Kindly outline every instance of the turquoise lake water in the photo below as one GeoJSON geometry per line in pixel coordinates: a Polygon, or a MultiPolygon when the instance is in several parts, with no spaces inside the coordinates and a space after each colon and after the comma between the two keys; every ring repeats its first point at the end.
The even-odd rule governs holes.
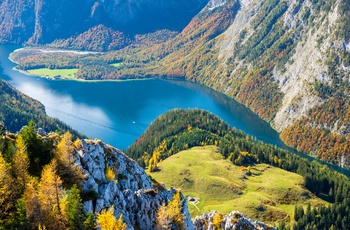
{"type": "Polygon", "coordinates": [[[9,54],[18,47],[9,45],[1,45],[0,50],[0,60],[3,73],[2,78],[19,90],[44,104],[48,115],[59,119],[91,138],[97,138],[118,148],[125,149],[133,143],[158,116],[174,108],[198,108],[210,111],[221,118],[232,126],[242,130],[258,139],[281,147],[284,146],[277,132],[271,128],[269,124],[261,119],[251,111],[234,100],[205,86],[185,81],[157,80],[144,80],[116,82],[87,82],[56,80],[50,80],[38,77],[28,76],[12,69],[17,66],[8,59],[9,54]]]}

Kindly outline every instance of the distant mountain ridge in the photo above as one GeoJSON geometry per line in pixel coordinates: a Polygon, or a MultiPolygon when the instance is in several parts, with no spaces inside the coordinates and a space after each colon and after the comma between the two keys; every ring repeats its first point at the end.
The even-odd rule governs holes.
{"type": "Polygon", "coordinates": [[[60,1],[38,0],[30,0],[26,1],[18,0],[4,0],[0,5],[0,43],[20,43],[41,44],[49,43],[57,39],[63,39],[78,35],[98,25],[103,25],[126,34],[140,34],[153,32],[159,30],[165,29],[177,31],[181,31],[188,23],[206,4],[209,0],[183,0],[179,1],[171,0],[130,0],[126,1],[114,0],[110,1],[96,0],[64,0],[60,1]]]}

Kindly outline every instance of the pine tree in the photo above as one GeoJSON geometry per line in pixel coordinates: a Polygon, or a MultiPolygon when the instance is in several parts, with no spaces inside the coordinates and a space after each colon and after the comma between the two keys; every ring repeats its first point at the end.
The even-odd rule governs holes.
{"type": "Polygon", "coordinates": [[[16,226],[16,229],[26,229],[27,221],[28,223],[26,216],[26,208],[25,199],[21,198],[17,200],[16,205],[16,214],[14,218],[14,222],[16,226]]]}
{"type": "Polygon", "coordinates": [[[50,162],[51,158],[52,157],[50,153],[51,149],[51,145],[48,141],[45,145],[42,141],[36,134],[36,129],[34,121],[30,120],[32,121],[29,121],[28,126],[23,127],[21,134],[27,148],[28,157],[30,162],[29,163],[29,168],[28,170],[30,175],[39,176],[44,165],[48,164],[50,162]]]}
{"type": "Polygon", "coordinates": [[[91,213],[87,213],[89,214],[87,215],[83,224],[83,228],[81,229],[86,230],[94,230],[95,228],[94,218],[94,214],[93,212],[89,212],[91,213]]]}
{"type": "Polygon", "coordinates": [[[76,185],[74,184],[72,188],[71,188],[67,198],[67,203],[65,211],[67,215],[68,225],[70,230],[74,230],[81,229],[82,225],[81,220],[83,215],[82,210],[82,200],[80,196],[80,192],[76,185]]]}

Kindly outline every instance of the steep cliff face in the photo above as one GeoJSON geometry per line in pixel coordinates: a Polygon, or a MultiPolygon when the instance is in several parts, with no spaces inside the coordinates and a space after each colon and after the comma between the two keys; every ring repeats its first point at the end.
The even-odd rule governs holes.
{"type": "MultiPolygon", "coordinates": [[[[322,99],[314,92],[312,84],[316,79],[325,82],[330,82],[329,77],[325,73],[328,67],[323,63],[327,57],[326,52],[332,45],[334,39],[331,28],[336,28],[339,17],[336,5],[327,12],[316,12],[317,5],[309,1],[265,1],[265,2],[250,0],[241,2],[242,7],[231,26],[223,33],[217,43],[219,50],[219,58],[223,67],[231,71],[230,78],[233,79],[241,77],[243,68],[253,71],[257,70],[250,78],[256,78],[259,72],[257,68],[266,65],[271,75],[267,80],[272,84],[277,83],[275,90],[283,93],[278,106],[268,119],[277,130],[281,131],[302,117],[306,115],[310,108],[322,103],[322,99]],[[280,64],[281,60],[273,56],[278,56],[286,60],[280,64]],[[282,42],[289,39],[289,43],[282,42]],[[234,68],[227,66],[234,64],[234,68]],[[286,45],[292,48],[289,51],[286,45]],[[322,17],[322,20],[315,17],[322,17]],[[261,60],[262,56],[266,60],[261,60]],[[320,41],[321,36],[324,40],[320,41]],[[276,48],[275,45],[281,46],[276,48]]],[[[247,100],[242,95],[242,87],[239,91],[229,88],[228,80],[223,82],[228,88],[223,88],[222,91],[232,91],[238,98],[242,98],[248,105],[253,98],[247,100]]],[[[255,107],[258,113],[261,108],[255,107]]],[[[244,70],[243,74],[248,73],[244,70]]]]}
{"type": "MultiPolygon", "coordinates": [[[[76,156],[77,162],[83,170],[86,176],[83,186],[84,193],[96,194],[94,199],[88,200],[83,203],[84,213],[93,212],[97,213],[114,205],[114,212],[117,218],[122,214],[123,220],[127,225],[129,229],[154,229],[158,210],[162,204],[167,204],[174,197],[175,189],[166,190],[162,185],[154,186],[152,182],[143,169],[132,160],[118,150],[97,140],[93,141],[86,140],[82,142],[82,148],[76,151],[76,156]],[[114,170],[118,180],[106,180],[105,171],[107,166],[114,170]]],[[[184,216],[184,227],[187,229],[194,229],[188,212],[187,205],[184,198],[182,196],[182,203],[181,212],[184,216]]]]}
{"type": "MultiPolygon", "coordinates": [[[[349,41],[350,21],[349,16],[345,13],[350,7],[348,1],[340,0],[332,0],[321,2],[309,0],[302,1],[296,0],[290,1],[268,0],[264,1],[248,0],[238,1],[240,8],[227,29],[215,39],[207,42],[212,54],[209,58],[205,49],[194,56],[192,60],[199,56],[210,59],[210,69],[201,64],[194,72],[184,71],[187,77],[201,82],[234,98],[248,106],[262,117],[271,123],[273,127],[282,133],[281,137],[289,144],[302,151],[310,153],[325,160],[344,166],[348,165],[349,153],[342,150],[349,147],[350,104],[348,97],[350,90],[349,84],[350,62],[349,41]]],[[[210,12],[211,5],[224,8],[229,5],[231,1],[212,1],[202,12],[210,12]]],[[[186,67],[194,65],[189,61],[186,67]]]]}
{"type": "Polygon", "coordinates": [[[34,0],[15,0],[17,1],[9,0],[5,0],[0,3],[0,43],[20,43],[26,40],[33,34],[34,30],[34,26],[35,16],[33,8],[34,8],[34,0]]]}
{"type": "Polygon", "coordinates": [[[110,1],[96,0],[70,0],[57,1],[41,0],[31,0],[27,1],[19,0],[5,0],[0,5],[0,43],[19,43],[28,41],[33,44],[38,44],[49,43],[59,38],[63,39],[78,35],[91,28],[100,24],[128,34],[145,33],[153,32],[157,30],[166,29],[179,31],[186,26],[193,16],[194,16],[204,7],[208,0],[173,1],[155,0],[146,0],[138,1],[130,0],[126,1],[114,0],[110,1]]]}

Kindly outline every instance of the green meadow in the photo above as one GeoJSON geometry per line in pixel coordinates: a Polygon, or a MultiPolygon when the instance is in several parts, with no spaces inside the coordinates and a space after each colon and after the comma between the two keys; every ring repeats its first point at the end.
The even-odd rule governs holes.
{"type": "Polygon", "coordinates": [[[123,63],[121,62],[116,62],[118,63],[114,63],[110,64],[111,66],[118,67],[123,63]]]}
{"type": "Polygon", "coordinates": [[[75,74],[77,73],[78,69],[79,68],[63,69],[55,69],[42,68],[38,69],[35,69],[26,71],[30,74],[33,75],[34,75],[46,77],[53,78],[56,76],[60,76],[66,79],[75,79],[75,74]]]}
{"type": "Polygon", "coordinates": [[[188,202],[190,213],[192,217],[211,210],[215,210],[226,214],[234,210],[242,212],[249,217],[272,223],[276,223],[281,220],[290,220],[293,214],[295,204],[308,206],[306,205],[310,202],[312,206],[324,202],[316,197],[303,187],[304,182],[302,176],[265,164],[252,165],[249,173],[246,167],[236,166],[229,161],[224,159],[215,146],[205,146],[203,147],[195,147],[178,153],[159,163],[159,171],[151,173],[151,176],[159,182],[164,184],[169,188],[171,187],[180,188],[184,195],[199,198],[199,202],[188,202]]]}

